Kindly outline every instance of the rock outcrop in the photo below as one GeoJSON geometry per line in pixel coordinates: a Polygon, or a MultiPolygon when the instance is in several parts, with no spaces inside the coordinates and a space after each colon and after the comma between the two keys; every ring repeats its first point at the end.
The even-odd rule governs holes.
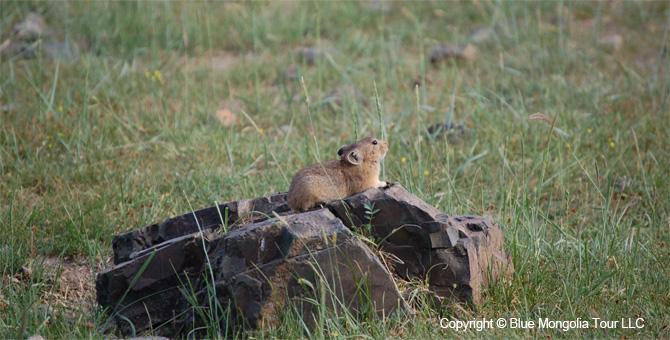
{"type": "Polygon", "coordinates": [[[503,245],[502,231],[499,225],[486,218],[475,216],[448,216],[408,192],[397,183],[383,189],[371,189],[328,205],[324,208],[303,213],[295,213],[286,205],[286,194],[281,194],[227,203],[193,212],[116,236],[113,241],[115,265],[98,274],[96,282],[98,303],[110,312],[118,327],[128,334],[150,328],[162,335],[182,334],[213,325],[227,332],[276,324],[288,313],[297,313],[307,322],[317,322],[320,307],[361,317],[377,314],[381,316],[410,309],[398,291],[392,275],[406,280],[419,278],[427,281],[431,290],[440,297],[464,301],[480,302],[482,288],[511,269],[503,245]],[[369,229],[383,251],[393,254],[396,259],[388,268],[352,231],[364,225],[369,229]]]}
{"type": "Polygon", "coordinates": [[[448,216],[405,190],[402,186],[396,183],[385,189],[370,189],[329,205],[330,209],[349,227],[354,227],[369,223],[373,234],[383,250],[396,256],[401,262],[395,264],[393,270],[397,275],[406,280],[417,278],[427,280],[431,289],[440,296],[478,303],[481,297],[481,292],[491,278],[496,279],[513,268],[503,247],[504,241],[501,227],[488,218],[477,216],[448,216]],[[378,210],[369,221],[366,206],[378,210]]]}

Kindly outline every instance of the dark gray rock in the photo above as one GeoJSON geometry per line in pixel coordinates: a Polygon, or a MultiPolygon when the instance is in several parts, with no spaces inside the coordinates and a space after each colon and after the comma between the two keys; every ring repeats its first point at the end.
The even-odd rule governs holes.
{"type": "Polygon", "coordinates": [[[96,282],[97,299],[100,306],[107,307],[119,327],[126,333],[138,332],[151,327],[157,327],[180,314],[183,306],[184,295],[182,291],[189,282],[196,282],[200,279],[202,266],[207,260],[205,249],[214,234],[210,233],[207,238],[197,233],[173,239],[151,250],[138,255],[132,260],[104,270],[97,275],[96,282]]]}
{"type": "Polygon", "coordinates": [[[329,209],[349,227],[353,228],[368,223],[365,204],[374,204],[374,209],[380,209],[373,217],[371,223],[371,230],[383,250],[394,255],[402,261],[393,268],[395,274],[406,280],[418,278],[428,281],[431,290],[441,296],[462,301],[480,302],[482,289],[488,284],[488,278],[497,279],[513,269],[503,246],[502,228],[488,218],[477,216],[449,216],[444,214],[405,190],[400,184],[395,183],[387,189],[373,188],[328,205],[329,209]]]}

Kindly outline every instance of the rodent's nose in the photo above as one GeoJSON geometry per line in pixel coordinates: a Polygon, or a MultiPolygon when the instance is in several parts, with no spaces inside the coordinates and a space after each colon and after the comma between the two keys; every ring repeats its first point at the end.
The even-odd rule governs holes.
{"type": "Polygon", "coordinates": [[[388,143],[384,142],[382,143],[381,144],[381,148],[383,152],[384,153],[388,152],[388,143]]]}

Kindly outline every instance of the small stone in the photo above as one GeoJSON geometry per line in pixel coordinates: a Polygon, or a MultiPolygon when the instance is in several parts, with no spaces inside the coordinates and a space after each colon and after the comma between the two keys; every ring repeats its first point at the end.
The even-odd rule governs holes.
{"type": "Polygon", "coordinates": [[[621,47],[623,44],[623,39],[620,35],[616,34],[612,34],[604,37],[598,40],[598,45],[608,50],[614,51],[618,51],[621,47]]]}
{"type": "Polygon", "coordinates": [[[330,48],[308,47],[300,47],[293,50],[294,57],[299,60],[304,60],[308,64],[314,64],[318,60],[322,58],[327,54],[332,54],[338,51],[334,48],[330,48]]]}
{"type": "Polygon", "coordinates": [[[237,116],[229,109],[227,108],[223,108],[216,111],[214,116],[222,125],[227,127],[235,124],[237,120],[237,116]]]}
{"type": "Polygon", "coordinates": [[[470,32],[469,36],[469,40],[475,43],[481,43],[490,40],[493,34],[493,30],[491,27],[485,26],[480,26],[475,28],[470,32]]]}
{"type": "Polygon", "coordinates": [[[15,38],[18,40],[29,41],[33,41],[41,36],[45,36],[49,33],[46,22],[42,16],[33,12],[29,12],[22,21],[14,26],[15,38]]]}
{"type": "Polygon", "coordinates": [[[298,74],[297,69],[294,65],[291,65],[280,73],[280,78],[283,79],[296,79],[298,78],[298,74]]]}
{"type": "Polygon", "coordinates": [[[453,123],[440,122],[432,125],[428,129],[429,134],[434,138],[439,139],[446,137],[449,144],[457,144],[464,141],[472,137],[472,132],[466,127],[464,125],[453,123]]]}
{"type": "Polygon", "coordinates": [[[452,59],[460,60],[473,61],[477,55],[477,51],[476,47],[471,44],[467,44],[466,46],[461,46],[442,44],[433,49],[431,53],[430,60],[431,63],[434,64],[452,59]]]}
{"type": "Polygon", "coordinates": [[[277,130],[282,134],[285,135],[290,133],[294,133],[296,130],[296,128],[294,126],[287,124],[283,125],[277,130]]]}
{"type": "Polygon", "coordinates": [[[37,334],[35,334],[31,335],[31,336],[26,339],[28,340],[45,340],[41,335],[37,334]]]}
{"type": "Polygon", "coordinates": [[[565,14],[561,16],[555,15],[557,16],[552,17],[549,23],[551,25],[556,29],[561,28],[566,26],[566,22],[565,18],[566,13],[563,13],[565,14]]]}

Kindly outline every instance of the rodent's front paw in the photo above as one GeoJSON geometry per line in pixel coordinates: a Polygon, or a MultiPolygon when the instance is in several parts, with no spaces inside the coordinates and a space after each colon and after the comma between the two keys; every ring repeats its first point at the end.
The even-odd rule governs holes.
{"type": "Polygon", "coordinates": [[[378,186],[376,187],[381,188],[385,188],[389,186],[389,183],[385,182],[379,182],[378,186]]]}

